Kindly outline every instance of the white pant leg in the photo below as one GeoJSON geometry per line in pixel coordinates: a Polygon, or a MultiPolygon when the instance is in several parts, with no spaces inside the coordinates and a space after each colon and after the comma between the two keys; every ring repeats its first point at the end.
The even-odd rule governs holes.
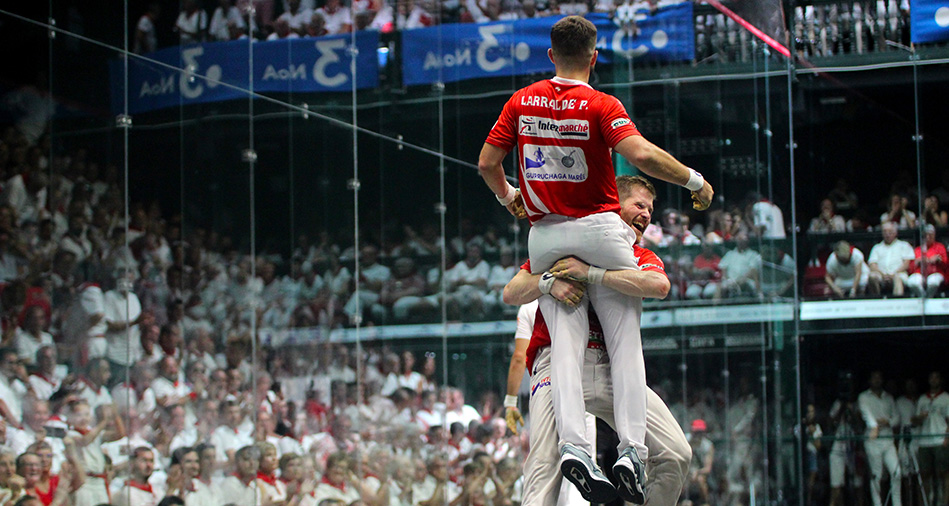
{"type": "Polygon", "coordinates": [[[829,456],[829,463],[830,485],[833,489],[845,486],[846,453],[832,450],[829,456]]]}
{"type": "Polygon", "coordinates": [[[919,273],[915,273],[908,276],[905,284],[910,293],[916,296],[921,296],[924,290],[923,285],[923,276],[919,273]]]}
{"type": "Polygon", "coordinates": [[[634,447],[643,461],[647,460],[648,452],[644,443],[646,430],[646,386],[645,369],[640,332],[640,320],[642,299],[628,296],[603,286],[588,286],[588,293],[601,323],[611,363],[622,365],[611,369],[615,426],[619,439],[618,449],[621,453],[626,447],[634,447]]]}
{"type": "Polygon", "coordinates": [[[935,295],[938,291],[942,285],[944,281],[944,275],[940,273],[933,273],[928,276],[926,281],[927,283],[927,289],[926,287],[927,296],[931,297],[935,295]]]}
{"type": "MultiPolygon", "coordinates": [[[[576,487],[563,479],[559,469],[558,438],[556,432],[550,386],[548,382],[550,378],[550,347],[540,350],[535,360],[534,370],[531,376],[530,419],[530,451],[524,465],[524,480],[522,506],[583,506],[587,504],[576,487]]],[[[585,418],[588,439],[595,440],[595,417],[588,414],[585,418]]]]}
{"type": "Polygon", "coordinates": [[[900,506],[901,502],[899,497],[901,485],[901,479],[897,454],[892,440],[869,440],[865,442],[868,466],[871,472],[871,482],[870,491],[874,506],[881,506],[882,502],[881,493],[881,485],[884,467],[890,474],[890,485],[892,492],[891,497],[894,506],[900,506]]]}
{"type": "Polygon", "coordinates": [[[105,481],[101,478],[92,476],[87,476],[85,481],[81,487],[74,492],[72,506],[97,506],[101,504],[108,504],[110,500],[105,481]]]}
{"type": "Polygon", "coordinates": [[[530,449],[524,464],[524,480],[522,506],[553,506],[558,504],[558,494],[562,477],[559,468],[559,458],[558,441],[551,393],[550,360],[550,348],[541,349],[535,359],[534,370],[531,375],[531,393],[529,401],[530,425],[529,441],[530,449]]]}
{"type": "MultiPolygon", "coordinates": [[[[692,450],[681,428],[667,406],[655,392],[647,388],[646,434],[645,443],[649,450],[649,456],[646,460],[646,505],[655,506],[675,506],[688,477],[688,471],[692,456],[692,450]]],[[[610,360],[603,350],[587,349],[583,374],[585,400],[587,408],[592,414],[614,427],[613,410],[613,393],[610,360]]]]}
{"type": "MultiPolygon", "coordinates": [[[[636,233],[615,213],[601,213],[578,219],[549,215],[531,226],[528,242],[532,271],[536,273],[546,271],[556,260],[572,254],[593,265],[608,269],[625,269],[636,268],[636,260],[632,250],[636,233]]],[[[588,339],[589,324],[587,310],[588,298],[584,298],[580,307],[570,308],[556,301],[551,296],[542,296],[538,301],[551,335],[551,370],[554,412],[561,444],[571,443],[593,455],[595,451],[592,443],[585,435],[583,392],[581,383],[583,355],[588,339]]],[[[642,431],[637,449],[641,446],[645,430],[645,394],[641,393],[642,431]]],[[[608,310],[602,314],[597,310],[605,329],[610,314],[615,318],[616,312],[608,310]]],[[[636,440],[628,434],[618,429],[621,439],[636,440]]],[[[613,325],[626,323],[629,317],[613,325]]],[[[630,402],[636,402],[641,399],[635,398],[630,402]]],[[[644,377],[645,371],[638,371],[644,377]]]]}
{"type": "Polygon", "coordinates": [[[884,465],[889,473],[891,502],[892,506],[901,506],[901,486],[902,474],[899,462],[898,452],[892,440],[887,440],[886,448],[883,455],[884,465]]]}

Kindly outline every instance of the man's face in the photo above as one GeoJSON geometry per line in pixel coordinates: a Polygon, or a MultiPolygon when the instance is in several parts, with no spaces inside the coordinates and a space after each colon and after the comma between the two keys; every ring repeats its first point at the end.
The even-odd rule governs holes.
{"type": "Polygon", "coordinates": [[[144,483],[148,480],[152,473],[154,468],[154,457],[152,451],[143,451],[134,460],[133,465],[133,469],[137,479],[144,483]]]}
{"type": "Polygon", "coordinates": [[[184,475],[190,478],[193,478],[198,476],[200,468],[199,458],[197,452],[192,451],[187,453],[183,458],[181,464],[182,470],[184,475]]]}
{"type": "Polygon", "coordinates": [[[636,185],[627,197],[622,200],[620,214],[622,219],[635,230],[638,243],[651,221],[651,217],[653,210],[654,198],[650,192],[644,187],[636,185]]]}
{"type": "Polygon", "coordinates": [[[895,226],[891,224],[888,224],[883,226],[882,232],[883,238],[885,244],[889,244],[893,242],[896,238],[897,234],[897,230],[895,226]]]}

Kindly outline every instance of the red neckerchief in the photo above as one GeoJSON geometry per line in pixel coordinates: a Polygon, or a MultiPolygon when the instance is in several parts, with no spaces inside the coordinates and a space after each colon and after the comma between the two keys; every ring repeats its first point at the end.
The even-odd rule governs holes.
{"type": "Polygon", "coordinates": [[[346,484],[344,483],[337,485],[329,481],[325,474],[320,482],[328,485],[341,491],[344,493],[346,492],[346,484]]]}
{"type": "Polygon", "coordinates": [[[37,377],[44,381],[53,386],[57,385],[57,383],[50,379],[40,372],[35,372],[31,375],[37,377]]]}
{"type": "Polygon", "coordinates": [[[240,482],[246,486],[249,486],[251,482],[253,482],[254,478],[253,477],[245,481],[245,479],[241,477],[240,473],[235,472],[231,474],[233,475],[232,476],[236,477],[240,482]]]}
{"type": "Polygon", "coordinates": [[[268,475],[258,471],[257,475],[257,479],[258,479],[272,486],[276,487],[276,476],[273,474],[268,475]]]}
{"type": "Polygon", "coordinates": [[[936,397],[937,397],[943,393],[942,389],[939,390],[939,391],[934,394],[927,392],[926,396],[930,401],[930,403],[932,403],[936,397]]]}
{"type": "Polygon", "coordinates": [[[34,491],[36,496],[45,506],[49,506],[52,502],[59,480],[59,475],[54,475],[49,478],[49,482],[47,491],[45,493],[41,492],[38,488],[34,486],[34,491]]]}
{"type": "Polygon", "coordinates": [[[129,487],[138,489],[149,493],[155,495],[151,485],[147,483],[143,484],[130,479],[127,483],[129,487]]]}
{"type": "Polygon", "coordinates": [[[186,491],[191,493],[195,493],[197,490],[193,480],[189,480],[185,488],[186,491]]]}
{"type": "Polygon", "coordinates": [[[86,378],[82,378],[82,381],[86,384],[88,388],[94,392],[94,393],[99,394],[101,390],[101,387],[96,387],[92,384],[90,380],[86,378]]]}
{"type": "Polygon", "coordinates": [[[367,472],[365,476],[365,478],[369,478],[370,477],[375,478],[380,481],[382,481],[380,477],[376,474],[371,472],[367,472]]]}
{"type": "Polygon", "coordinates": [[[79,433],[84,436],[88,434],[91,430],[87,428],[81,428],[73,426],[72,429],[73,430],[79,433]]]}

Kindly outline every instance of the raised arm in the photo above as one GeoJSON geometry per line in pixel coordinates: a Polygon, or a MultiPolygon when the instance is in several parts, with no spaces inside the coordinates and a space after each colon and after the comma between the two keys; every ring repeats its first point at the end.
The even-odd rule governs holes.
{"type": "Polygon", "coordinates": [[[651,176],[692,190],[693,207],[698,210],[704,210],[708,208],[714,196],[713,187],[694,171],[680,162],[670,154],[649,141],[640,135],[630,135],[619,142],[613,149],[642,171],[651,176]],[[690,186],[697,181],[701,181],[702,187],[693,190],[690,186]]]}

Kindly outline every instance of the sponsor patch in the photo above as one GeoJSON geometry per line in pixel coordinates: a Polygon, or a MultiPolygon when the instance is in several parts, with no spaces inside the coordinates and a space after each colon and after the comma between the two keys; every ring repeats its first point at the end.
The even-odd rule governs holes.
{"type": "Polygon", "coordinates": [[[535,394],[538,389],[545,387],[550,386],[551,383],[550,376],[547,376],[543,378],[531,388],[531,397],[535,394]]]}
{"type": "Polygon", "coordinates": [[[620,118],[612,121],[611,124],[612,129],[616,129],[622,126],[623,126],[627,125],[631,123],[631,120],[627,118],[620,118]]]}
{"type": "Polygon", "coordinates": [[[643,264],[639,266],[640,270],[644,270],[648,268],[652,268],[661,270],[665,271],[663,267],[657,264],[643,264]]]}
{"type": "Polygon", "coordinates": [[[548,118],[533,116],[519,116],[520,127],[518,131],[519,135],[526,136],[543,138],[588,140],[590,135],[590,128],[589,121],[572,119],[562,120],[555,120],[548,118]]]}
{"type": "Polygon", "coordinates": [[[530,144],[526,144],[522,147],[524,155],[522,166],[524,176],[526,181],[548,181],[581,182],[586,181],[588,174],[588,168],[584,153],[581,148],[565,146],[542,146],[530,144]]]}

